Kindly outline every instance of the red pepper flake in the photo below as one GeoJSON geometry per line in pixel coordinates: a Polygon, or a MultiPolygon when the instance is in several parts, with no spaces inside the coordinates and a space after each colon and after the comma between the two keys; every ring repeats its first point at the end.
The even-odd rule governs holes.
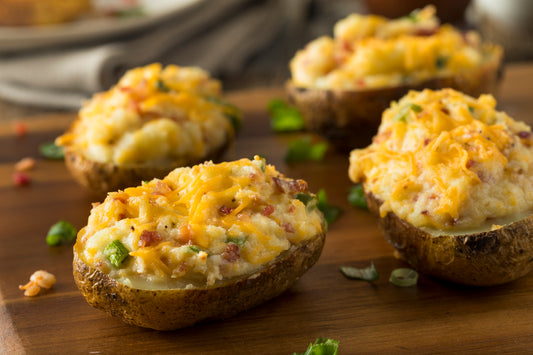
{"type": "Polygon", "coordinates": [[[269,216],[275,211],[274,206],[270,205],[268,205],[264,207],[262,212],[260,213],[264,216],[269,216]]]}
{"type": "Polygon", "coordinates": [[[156,231],[151,231],[145,230],[141,233],[138,245],[141,248],[149,246],[156,244],[162,240],[163,239],[160,234],[156,231]]]}
{"type": "Polygon", "coordinates": [[[26,135],[27,133],[27,126],[25,123],[21,122],[15,122],[13,126],[15,133],[18,137],[22,137],[26,135]]]}
{"type": "Polygon", "coordinates": [[[240,250],[239,246],[233,243],[229,243],[222,254],[222,258],[229,262],[234,262],[240,258],[240,250]]]}
{"type": "Polygon", "coordinates": [[[283,224],[283,226],[284,230],[288,233],[295,233],[295,230],[292,224],[290,223],[287,223],[283,224]]]}
{"type": "Polygon", "coordinates": [[[220,207],[219,210],[218,209],[220,215],[226,215],[230,214],[233,210],[234,209],[224,205],[220,207]]]}
{"type": "Polygon", "coordinates": [[[18,172],[18,171],[13,174],[13,181],[16,186],[25,186],[29,185],[31,181],[30,177],[26,174],[22,172],[18,172]]]}

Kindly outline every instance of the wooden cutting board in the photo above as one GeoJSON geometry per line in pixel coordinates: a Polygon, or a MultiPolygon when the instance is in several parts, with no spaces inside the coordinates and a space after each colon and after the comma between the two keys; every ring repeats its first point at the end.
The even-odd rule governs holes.
{"type": "MultiPolygon", "coordinates": [[[[533,348],[533,274],[506,285],[487,288],[464,287],[421,276],[416,287],[398,288],[388,282],[392,269],[405,265],[393,257],[393,250],[377,229],[375,220],[368,212],[350,207],[345,199],[350,185],[347,175],[348,156],[329,150],[324,162],[286,165],[283,158],[289,141],[302,134],[272,134],[265,108],[271,97],[283,97],[282,90],[256,90],[234,93],[229,98],[244,110],[246,122],[233,150],[226,155],[227,160],[260,154],[288,176],[307,180],[313,192],[324,187],[331,203],[344,209],[340,219],[330,226],[325,247],[319,262],[288,291],[263,305],[229,319],[171,332],[159,332],[127,325],[89,306],[76,288],[72,275],[72,246],[48,247],[45,238],[48,228],[60,219],[68,220],[79,228],[85,225],[92,202],[103,199],[80,188],[71,178],[62,162],[38,159],[36,168],[30,172],[32,183],[26,187],[14,187],[12,181],[13,164],[24,156],[38,157],[37,148],[39,144],[53,139],[66,128],[74,115],[51,115],[26,119],[28,133],[23,137],[14,136],[12,122],[2,122],[0,128],[0,353],[82,353],[86,354],[115,353],[235,354],[290,354],[304,351],[309,343],[322,336],[340,340],[340,354],[375,353],[531,352],[533,348]],[[25,283],[33,272],[42,268],[56,275],[57,283],[49,292],[34,298],[24,297],[18,286],[25,283]],[[348,280],[338,271],[341,265],[365,267],[373,261],[381,275],[375,283],[348,280]]],[[[516,65],[508,68],[499,96],[499,107],[518,119],[531,122],[533,111],[533,65],[516,65]]]]}

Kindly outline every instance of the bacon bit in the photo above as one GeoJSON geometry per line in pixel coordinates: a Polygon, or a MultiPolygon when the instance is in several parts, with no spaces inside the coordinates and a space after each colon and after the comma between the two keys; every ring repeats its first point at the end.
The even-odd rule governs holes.
{"type": "MultiPolygon", "coordinates": [[[[268,205],[264,207],[261,213],[264,216],[269,216],[275,211],[274,206],[270,205],[268,205]]],[[[292,205],[291,206],[292,208],[292,205]]]]}
{"type": "Polygon", "coordinates": [[[20,160],[20,161],[15,164],[15,170],[20,172],[21,171],[25,171],[30,170],[34,168],[36,163],[35,159],[34,159],[30,157],[27,157],[20,160]]]}
{"type": "Polygon", "coordinates": [[[373,138],[373,142],[377,144],[378,144],[389,139],[392,133],[391,129],[386,131],[381,133],[377,135],[373,138]]]}
{"type": "Polygon", "coordinates": [[[30,184],[32,182],[31,181],[30,177],[26,174],[22,172],[15,172],[13,175],[13,181],[16,186],[26,186],[30,184]]]}
{"type": "Polygon", "coordinates": [[[225,205],[222,205],[219,209],[218,211],[220,215],[229,215],[233,210],[234,209],[225,205]]]}
{"type": "Polygon", "coordinates": [[[123,192],[119,193],[118,193],[113,196],[112,201],[116,201],[120,202],[124,204],[127,204],[129,197],[129,195],[123,192]]]}
{"type": "Polygon", "coordinates": [[[521,131],[517,133],[518,137],[522,139],[526,139],[530,138],[531,134],[531,132],[525,131],[521,131]]]}
{"type": "Polygon", "coordinates": [[[56,282],[56,279],[54,275],[43,270],[38,270],[31,275],[30,280],[27,284],[23,285],[19,285],[19,289],[25,290],[24,295],[29,297],[35,296],[39,293],[42,288],[47,289],[51,288],[56,282]]]}
{"type": "Polygon", "coordinates": [[[158,243],[163,239],[160,234],[156,231],[151,231],[145,230],[141,233],[140,238],[138,243],[138,247],[141,248],[153,245],[158,243]]]}
{"type": "Polygon", "coordinates": [[[240,258],[240,249],[238,245],[231,243],[227,245],[222,255],[222,258],[229,262],[234,262],[240,258]]]}
{"type": "Polygon", "coordinates": [[[298,180],[287,179],[278,177],[273,177],[273,181],[280,192],[293,193],[305,192],[309,189],[306,181],[298,179],[298,180]]]}
{"type": "Polygon", "coordinates": [[[284,229],[287,233],[295,233],[295,231],[296,231],[291,223],[285,223],[282,225],[284,229]]]}
{"type": "Polygon", "coordinates": [[[191,244],[194,238],[193,235],[193,231],[191,225],[187,223],[181,225],[178,230],[178,241],[179,241],[184,244],[191,244]]]}
{"type": "Polygon", "coordinates": [[[419,28],[415,30],[413,34],[416,36],[422,36],[424,37],[431,36],[437,33],[437,28],[419,28]]]}
{"type": "Polygon", "coordinates": [[[295,206],[293,205],[291,205],[288,210],[289,213],[291,213],[295,211],[295,206]]]}
{"type": "Polygon", "coordinates": [[[446,107],[442,107],[441,110],[444,114],[449,115],[450,113],[449,109],[446,107]]]}
{"type": "Polygon", "coordinates": [[[163,195],[163,196],[173,191],[172,190],[165,182],[158,180],[152,192],[152,194],[157,195],[163,195]]]}
{"type": "Polygon", "coordinates": [[[466,162],[466,164],[465,165],[467,169],[468,169],[475,165],[477,163],[474,160],[470,159],[466,162]]]}
{"type": "Polygon", "coordinates": [[[27,133],[27,126],[25,123],[21,122],[15,122],[13,126],[15,133],[18,137],[22,137],[26,135],[27,133]]]}
{"type": "Polygon", "coordinates": [[[421,214],[425,215],[429,215],[429,214],[428,210],[424,210],[420,212],[422,213],[421,214]]]}
{"type": "Polygon", "coordinates": [[[427,138],[425,139],[424,140],[424,146],[427,146],[431,141],[431,139],[427,138]]]}

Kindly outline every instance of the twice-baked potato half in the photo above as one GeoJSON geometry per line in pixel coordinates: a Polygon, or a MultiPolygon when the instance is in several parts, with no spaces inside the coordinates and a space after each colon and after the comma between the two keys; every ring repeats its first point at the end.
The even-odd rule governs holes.
{"type": "Polygon", "coordinates": [[[367,148],[353,150],[350,156],[349,175],[353,182],[362,183],[370,210],[379,217],[379,224],[387,239],[407,262],[421,272],[458,283],[482,286],[506,283],[530,272],[533,268],[533,216],[533,139],[530,127],[514,120],[505,113],[496,111],[496,101],[491,95],[482,95],[477,99],[449,89],[439,91],[425,90],[421,92],[412,91],[385,111],[377,134],[367,148]]]}
{"type": "Polygon", "coordinates": [[[342,150],[368,145],[380,122],[381,114],[389,105],[391,101],[398,100],[410,90],[452,88],[473,96],[493,92],[501,74],[502,48],[491,44],[482,43],[478,34],[472,31],[463,33],[448,24],[440,25],[432,5],[399,19],[389,20],[381,16],[352,14],[341,20],[335,25],[333,38],[325,36],[318,38],[296,53],[290,64],[291,78],[287,84],[288,97],[301,111],[309,129],[320,133],[342,150]]]}
{"type": "Polygon", "coordinates": [[[66,133],[56,139],[56,144],[64,147],[66,165],[76,180],[82,185],[94,191],[105,192],[139,184],[144,180],[163,177],[176,167],[193,165],[209,160],[218,160],[233,141],[242,118],[238,109],[222,100],[220,82],[210,78],[207,72],[195,67],[181,67],[170,65],[164,68],[159,64],[152,64],[148,66],[129,70],[110,91],[96,94],[80,110],[78,116],[66,133]]]}
{"type": "Polygon", "coordinates": [[[91,0],[0,0],[0,26],[39,26],[57,24],[71,21],[82,15],[88,14],[91,9],[91,0]]]}
{"type": "Polygon", "coordinates": [[[206,320],[225,318],[255,306],[280,294],[289,287],[319,259],[325,239],[325,225],[323,216],[316,206],[316,196],[309,192],[306,181],[286,178],[260,157],[216,164],[209,162],[189,168],[177,168],[162,180],[154,179],[139,186],[108,194],[104,202],[93,207],[86,226],[80,230],[74,249],[73,274],[76,283],[90,305],[107,312],[129,324],[161,330],[179,329],[206,320]]]}

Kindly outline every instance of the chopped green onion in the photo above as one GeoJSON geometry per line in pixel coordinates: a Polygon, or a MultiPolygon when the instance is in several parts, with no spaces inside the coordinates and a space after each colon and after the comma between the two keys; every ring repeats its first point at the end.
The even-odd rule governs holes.
{"type": "Polygon", "coordinates": [[[341,266],[340,269],[341,273],[346,277],[350,279],[362,280],[367,281],[374,281],[378,280],[379,276],[377,271],[373,262],[372,261],[370,266],[365,268],[358,268],[345,266],[341,266]]]}
{"type": "Polygon", "coordinates": [[[236,132],[240,131],[242,127],[242,114],[240,110],[235,106],[223,100],[218,97],[209,95],[204,98],[210,102],[214,103],[218,105],[223,106],[223,112],[225,116],[230,122],[236,132]]]}
{"type": "Polygon", "coordinates": [[[50,159],[60,160],[64,158],[64,152],[63,147],[59,146],[58,146],[53,142],[48,142],[41,144],[39,147],[39,151],[41,155],[45,158],[50,159]]]}
{"type": "Polygon", "coordinates": [[[166,85],[162,79],[158,79],[156,82],[156,86],[159,91],[167,93],[170,92],[170,88],[166,85]]]}
{"type": "Polygon", "coordinates": [[[304,137],[304,138],[291,141],[289,144],[288,150],[285,156],[285,160],[287,163],[291,163],[303,161],[321,161],[324,156],[328,146],[326,142],[321,142],[313,144],[310,137],[304,137]]]}
{"type": "Polygon", "coordinates": [[[132,8],[124,9],[120,10],[116,12],[116,16],[119,18],[125,18],[140,17],[145,15],[145,12],[142,6],[137,6],[132,8]]]}
{"type": "Polygon", "coordinates": [[[231,238],[231,237],[226,240],[226,243],[231,243],[235,244],[240,247],[243,247],[247,239],[247,237],[241,238],[231,238]]]}
{"type": "Polygon", "coordinates": [[[73,241],[76,238],[77,232],[76,228],[70,223],[66,221],[61,220],[50,227],[46,239],[48,245],[53,246],[73,241]]]}
{"type": "Polygon", "coordinates": [[[113,265],[118,268],[128,258],[129,254],[129,250],[124,246],[120,240],[116,239],[107,245],[104,250],[104,254],[108,259],[111,263],[113,265]]]}
{"type": "Polygon", "coordinates": [[[322,212],[326,221],[328,225],[336,221],[342,212],[341,208],[336,206],[330,205],[327,200],[327,195],[325,189],[320,189],[317,194],[317,205],[318,209],[322,212]]]}
{"type": "Polygon", "coordinates": [[[420,10],[418,9],[416,9],[406,16],[409,20],[410,20],[415,23],[419,21],[419,14],[420,10]]]}
{"type": "Polygon", "coordinates": [[[200,252],[200,248],[198,246],[194,245],[190,245],[189,248],[189,250],[195,253],[199,253],[200,252]]]}
{"type": "Polygon", "coordinates": [[[412,110],[416,113],[420,113],[423,109],[422,107],[418,105],[413,103],[409,103],[409,104],[403,106],[397,114],[395,115],[394,120],[397,121],[403,122],[407,122],[407,113],[412,110]]]}
{"type": "Polygon", "coordinates": [[[394,285],[400,287],[408,287],[416,285],[418,280],[418,274],[415,270],[408,268],[400,268],[393,270],[390,276],[389,281],[394,285]]]}
{"type": "Polygon", "coordinates": [[[308,349],[303,353],[293,353],[293,355],[338,355],[339,341],[333,339],[327,338],[317,338],[314,344],[313,343],[309,344],[308,349]]]}
{"type": "Polygon", "coordinates": [[[437,69],[443,69],[446,65],[449,59],[449,58],[441,56],[438,56],[435,61],[435,66],[436,64],[437,69]]]}
{"type": "Polygon", "coordinates": [[[306,207],[306,211],[309,213],[313,211],[317,206],[317,198],[316,196],[304,193],[299,193],[295,195],[295,198],[301,201],[306,207]]]}
{"type": "Polygon", "coordinates": [[[287,105],[283,100],[279,99],[274,99],[269,102],[268,107],[268,111],[271,116],[271,121],[270,121],[272,129],[276,132],[282,132],[297,131],[301,130],[305,128],[305,123],[302,116],[300,112],[297,108],[287,105]]]}
{"type": "Polygon", "coordinates": [[[475,110],[475,108],[471,106],[468,106],[468,111],[469,109],[470,114],[473,114],[475,110]]]}
{"type": "Polygon", "coordinates": [[[361,184],[357,184],[357,185],[352,186],[349,191],[348,198],[347,196],[348,201],[352,206],[364,209],[368,209],[367,201],[366,200],[364,194],[363,188],[361,184]]]}

